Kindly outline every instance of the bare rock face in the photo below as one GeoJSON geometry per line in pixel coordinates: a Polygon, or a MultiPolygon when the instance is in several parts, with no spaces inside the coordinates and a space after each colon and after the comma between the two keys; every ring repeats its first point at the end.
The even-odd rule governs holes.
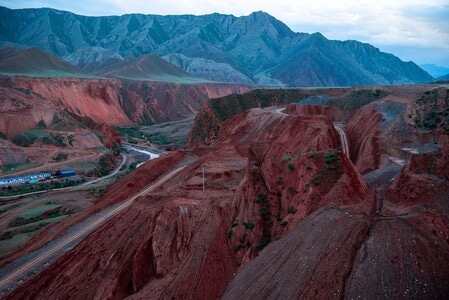
{"type": "Polygon", "coordinates": [[[3,104],[2,111],[18,110],[22,104],[22,110],[30,110],[30,122],[41,117],[49,125],[56,110],[64,110],[79,118],[88,117],[98,124],[119,125],[124,125],[133,123],[171,121],[193,115],[200,109],[202,104],[208,99],[247,91],[248,87],[242,85],[222,84],[203,84],[193,85],[135,81],[122,81],[115,79],[48,78],[12,77],[3,77],[4,95],[5,100],[11,98],[12,93],[27,93],[21,96],[25,101],[16,100],[7,107],[3,104]]]}
{"type": "Polygon", "coordinates": [[[350,155],[360,173],[363,174],[378,168],[380,163],[381,148],[380,139],[380,124],[382,117],[373,106],[366,106],[357,111],[357,112],[349,121],[346,128],[348,133],[349,143],[351,146],[350,151],[350,155]]]}
{"type": "Polygon", "coordinates": [[[340,298],[344,296],[345,280],[350,274],[353,263],[353,258],[369,229],[369,218],[365,215],[346,209],[342,210],[330,207],[325,207],[310,215],[290,232],[280,241],[275,242],[267,247],[260,255],[239,271],[223,295],[222,299],[252,299],[256,298],[271,299],[325,298],[340,298]]]}

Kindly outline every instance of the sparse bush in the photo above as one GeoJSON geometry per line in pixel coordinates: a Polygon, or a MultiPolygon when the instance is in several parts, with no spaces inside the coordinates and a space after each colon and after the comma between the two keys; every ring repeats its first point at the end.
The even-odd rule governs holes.
{"type": "Polygon", "coordinates": [[[315,152],[311,152],[309,153],[308,154],[308,158],[313,158],[317,155],[316,154],[315,152]]]}
{"type": "Polygon", "coordinates": [[[259,211],[260,216],[265,219],[268,219],[271,214],[269,210],[264,206],[260,208],[259,211]]]}
{"type": "Polygon", "coordinates": [[[258,203],[262,202],[263,201],[267,200],[267,196],[263,194],[259,194],[256,198],[255,202],[258,203]]]}
{"type": "Polygon", "coordinates": [[[61,152],[60,154],[59,152],[57,156],[52,159],[55,161],[59,161],[66,160],[68,158],[68,154],[66,153],[61,152]]]}
{"type": "Polygon", "coordinates": [[[135,170],[137,166],[137,162],[134,162],[129,165],[129,170],[131,171],[135,170]]]}
{"type": "Polygon", "coordinates": [[[5,139],[6,141],[7,137],[3,132],[2,132],[0,132],[0,139],[5,139]]]}
{"type": "Polygon", "coordinates": [[[39,129],[46,129],[46,127],[47,127],[45,123],[42,119],[37,123],[36,128],[39,129]]]}
{"type": "Polygon", "coordinates": [[[256,244],[256,248],[259,252],[260,251],[265,247],[271,242],[271,236],[269,232],[266,231],[265,230],[261,239],[257,245],[256,244]]]}
{"type": "Polygon", "coordinates": [[[287,210],[288,213],[291,214],[295,214],[297,210],[294,206],[289,206],[287,210]]]}
{"type": "Polygon", "coordinates": [[[227,237],[230,238],[233,236],[233,232],[231,229],[227,231],[227,237]]]}
{"type": "Polygon", "coordinates": [[[283,182],[283,177],[281,176],[280,175],[277,179],[276,183],[279,185],[281,185],[283,182]]]}
{"type": "Polygon", "coordinates": [[[336,156],[333,150],[329,150],[327,154],[325,156],[325,163],[328,164],[329,164],[335,161],[336,160],[336,156]]]}
{"type": "Polygon", "coordinates": [[[295,164],[292,162],[288,164],[288,167],[292,172],[295,168],[295,164]]]}
{"type": "Polygon", "coordinates": [[[232,228],[236,227],[236,225],[237,227],[239,223],[237,219],[236,221],[234,221],[231,225],[232,228]]]}
{"type": "Polygon", "coordinates": [[[253,229],[255,225],[250,221],[249,220],[245,222],[243,222],[243,227],[244,225],[245,229],[251,230],[253,229]]]}
{"type": "Polygon", "coordinates": [[[282,160],[283,163],[285,163],[291,160],[291,157],[289,156],[284,156],[282,160]]]}

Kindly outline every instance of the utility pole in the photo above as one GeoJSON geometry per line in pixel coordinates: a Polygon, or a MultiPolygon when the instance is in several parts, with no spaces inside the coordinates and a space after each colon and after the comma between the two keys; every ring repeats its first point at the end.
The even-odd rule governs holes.
{"type": "Polygon", "coordinates": [[[204,193],[205,190],[205,184],[204,169],[204,164],[202,164],[202,183],[203,189],[202,187],[204,193]]]}

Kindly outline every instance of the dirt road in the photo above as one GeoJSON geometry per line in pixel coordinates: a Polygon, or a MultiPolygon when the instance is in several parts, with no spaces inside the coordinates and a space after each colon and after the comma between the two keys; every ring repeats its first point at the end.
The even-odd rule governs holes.
{"type": "Polygon", "coordinates": [[[343,125],[336,123],[334,123],[334,127],[339,135],[342,146],[343,153],[347,155],[349,158],[349,145],[346,134],[342,128],[340,127],[343,125]]]}

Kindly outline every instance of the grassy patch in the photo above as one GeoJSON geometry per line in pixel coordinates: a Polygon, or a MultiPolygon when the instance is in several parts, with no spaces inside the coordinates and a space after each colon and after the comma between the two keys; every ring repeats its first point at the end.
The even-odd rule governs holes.
{"type": "Polygon", "coordinates": [[[40,215],[47,211],[56,209],[61,207],[61,205],[53,204],[47,204],[39,206],[38,206],[26,211],[18,216],[25,219],[30,219],[40,215]]]}
{"type": "Polygon", "coordinates": [[[45,144],[49,144],[54,145],[60,147],[66,147],[67,145],[64,136],[61,134],[55,133],[51,133],[43,129],[35,129],[23,132],[13,137],[12,141],[17,145],[23,147],[27,147],[35,142],[40,140],[45,144]]]}
{"type": "Polygon", "coordinates": [[[13,171],[19,171],[24,170],[35,167],[40,166],[41,164],[37,162],[30,162],[28,161],[23,163],[17,164],[9,164],[3,167],[3,173],[7,173],[13,171]]]}

